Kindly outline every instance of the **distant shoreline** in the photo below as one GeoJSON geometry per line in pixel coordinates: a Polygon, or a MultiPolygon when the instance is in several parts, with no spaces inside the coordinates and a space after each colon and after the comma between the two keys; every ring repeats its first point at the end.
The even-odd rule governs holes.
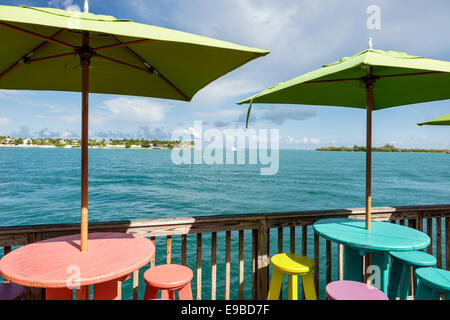
{"type": "MultiPolygon", "coordinates": [[[[100,141],[96,139],[89,139],[88,145],[90,149],[125,149],[148,150],[160,150],[183,149],[190,149],[193,145],[193,141],[157,140],[133,139],[111,139],[107,141],[104,139],[100,141]]],[[[72,149],[81,148],[81,143],[80,139],[51,138],[15,138],[0,136],[0,148],[37,148],[52,149],[56,148],[61,149],[72,149]]]]}
{"type": "MultiPolygon", "coordinates": [[[[79,146],[65,146],[63,147],[51,145],[4,145],[0,144],[0,150],[1,148],[10,149],[15,149],[13,148],[20,149],[81,149],[81,147],[79,146]]],[[[176,147],[172,148],[162,147],[128,147],[130,148],[122,147],[109,147],[89,146],[89,149],[99,149],[122,150],[161,150],[184,149],[188,149],[193,147],[182,147],[184,148],[176,147]]]]}
{"type": "MultiPolygon", "coordinates": [[[[393,147],[395,146],[387,145],[382,147],[376,147],[372,148],[372,152],[385,152],[408,153],[439,153],[450,154],[450,150],[446,149],[404,149],[393,147]]],[[[360,146],[355,146],[353,147],[327,147],[317,148],[316,151],[325,151],[346,152],[366,152],[366,147],[360,146]]]]}

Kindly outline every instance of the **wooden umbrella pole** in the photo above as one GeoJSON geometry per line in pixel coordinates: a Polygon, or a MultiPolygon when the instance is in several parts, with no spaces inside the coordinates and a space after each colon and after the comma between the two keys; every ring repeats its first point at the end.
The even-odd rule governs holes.
{"type": "Polygon", "coordinates": [[[367,99],[366,106],[367,121],[366,130],[366,229],[369,230],[371,229],[371,170],[372,165],[371,161],[372,149],[372,121],[373,99],[373,89],[374,81],[372,73],[372,69],[370,66],[368,69],[368,76],[366,80],[366,95],[367,99]]]}
{"type": "Polygon", "coordinates": [[[91,55],[89,48],[89,34],[84,31],[82,38],[82,48],[79,54],[82,68],[82,135],[81,158],[81,232],[80,230],[81,238],[81,243],[80,248],[82,252],[87,251],[88,247],[88,172],[88,122],[89,104],[88,100],[89,96],[89,67],[91,55]]]}

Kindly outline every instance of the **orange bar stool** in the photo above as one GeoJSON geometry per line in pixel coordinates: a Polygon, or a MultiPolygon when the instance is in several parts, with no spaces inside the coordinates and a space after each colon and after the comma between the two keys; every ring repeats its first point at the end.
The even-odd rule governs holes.
{"type": "Polygon", "coordinates": [[[193,273],[190,268],[182,265],[172,264],[166,264],[153,267],[147,270],[144,274],[144,280],[146,283],[146,289],[144,297],[144,300],[151,300],[156,299],[159,291],[161,290],[161,299],[166,299],[175,300],[175,290],[178,291],[179,300],[193,300],[192,292],[190,283],[193,277],[193,273]]]}
{"type": "Polygon", "coordinates": [[[26,291],[25,287],[16,284],[10,283],[0,283],[0,300],[20,300],[24,298],[26,291]]]}

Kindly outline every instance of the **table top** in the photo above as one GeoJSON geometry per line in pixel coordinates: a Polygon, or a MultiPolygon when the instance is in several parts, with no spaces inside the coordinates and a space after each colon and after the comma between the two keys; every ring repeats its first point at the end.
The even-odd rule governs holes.
{"type": "Polygon", "coordinates": [[[155,253],[155,247],[149,239],[131,234],[107,232],[103,233],[88,233],[88,251],[80,252],[80,234],[54,238],[30,244],[14,250],[3,257],[0,261],[0,273],[5,279],[18,284],[31,287],[54,288],[68,287],[68,284],[82,286],[105,282],[123,277],[142,267],[151,261],[155,253]]]}
{"type": "Polygon", "coordinates": [[[344,218],[330,218],[317,221],[313,224],[314,231],[325,239],[355,248],[379,251],[402,251],[419,250],[427,247],[430,243],[430,239],[428,235],[418,230],[404,226],[387,222],[372,221],[370,231],[365,228],[365,221],[363,220],[344,218]]]}

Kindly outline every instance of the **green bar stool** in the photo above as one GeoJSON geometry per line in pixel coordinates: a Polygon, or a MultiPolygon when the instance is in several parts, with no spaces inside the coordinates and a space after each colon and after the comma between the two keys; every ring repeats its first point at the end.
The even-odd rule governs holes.
{"type": "Polygon", "coordinates": [[[417,280],[415,274],[415,269],[423,267],[430,267],[435,266],[437,262],[435,257],[422,251],[403,251],[399,252],[389,252],[392,259],[392,266],[390,270],[388,292],[388,296],[390,300],[396,300],[397,296],[401,300],[407,300],[410,278],[411,266],[413,269],[413,283],[414,293],[416,292],[417,284],[417,280]]]}
{"type": "Polygon", "coordinates": [[[417,292],[415,296],[415,300],[439,300],[442,293],[444,294],[446,300],[450,300],[450,271],[436,268],[418,268],[415,273],[418,279],[418,283],[417,292]]]}
{"type": "Polygon", "coordinates": [[[288,300],[298,300],[298,291],[297,279],[299,274],[302,277],[305,300],[317,300],[317,297],[312,272],[315,266],[313,260],[305,256],[297,254],[292,254],[281,253],[273,256],[270,261],[273,267],[272,275],[267,300],[279,300],[284,273],[288,275],[288,300]]]}

